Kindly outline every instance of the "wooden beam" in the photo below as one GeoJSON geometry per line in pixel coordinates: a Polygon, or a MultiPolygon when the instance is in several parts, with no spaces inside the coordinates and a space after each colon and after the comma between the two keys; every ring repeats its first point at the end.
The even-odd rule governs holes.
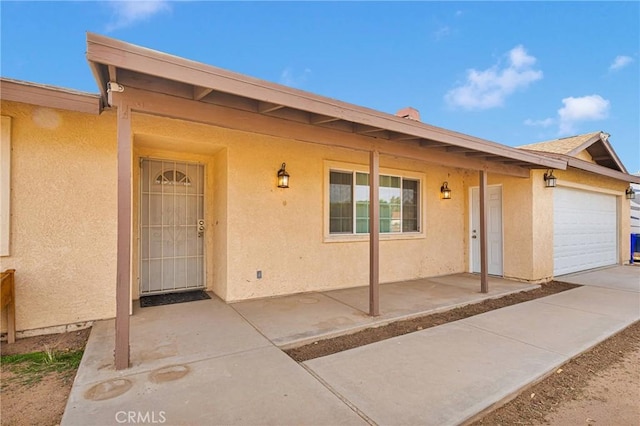
{"type": "Polygon", "coordinates": [[[116,67],[112,65],[108,65],[107,69],[108,69],[109,82],[110,81],[114,81],[114,82],[118,81],[117,78],[117,71],[116,67]]]}
{"type": "Polygon", "coordinates": [[[448,146],[446,149],[447,152],[463,153],[474,152],[478,152],[475,150],[463,147],[455,146],[448,146]]]}
{"type": "Polygon", "coordinates": [[[197,101],[201,100],[211,93],[214,89],[203,87],[197,86],[193,86],[193,99],[197,101]]]}
{"type": "Polygon", "coordinates": [[[380,223],[379,204],[379,152],[374,150],[370,154],[370,168],[369,172],[370,200],[369,212],[370,260],[369,264],[370,268],[369,274],[370,278],[369,295],[369,316],[380,316],[379,307],[379,227],[380,223]]]}
{"type": "Polygon", "coordinates": [[[258,105],[258,112],[261,113],[267,113],[279,110],[280,109],[284,108],[284,106],[283,105],[267,102],[259,102],[258,105]]]}
{"type": "Polygon", "coordinates": [[[129,320],[131,296],[130,298],[131,254],[132,199],[132,148],[131,111],[129,105],[125,103],[118,103],[117,110],[117,165],[118,173],[117,196],[118,217],[117,222],[117,271],[116,294],[115,362],[116,371],[129,368],[130,353],[129,342],[130,327],[129,320]]]}
{"type": "MultiPolygon", "coordinates": [[[[133,110],[162,116],[215,125],[221,127],[292,139],[299,141],[339,147],[368,152],[375,149],[382,155],[388,155],[420,161],[427,163],[472,170],[491,169],[493,173],[522,177],[529,177],[529,170],[475,159],[430,149],[425,149],[413,144],[399,142],[395,143],[330,128],[324,126],[312,126],[301,122],[284,120],[272,115],[265,115],[243,110],[229,108],[209,103],[199,102],[128,87],[121,95],[129,101],[133,110]]],[[[337,123],[326,123],[330,126],[337,123]]]]}
{"type": "Polygon", "coordinates": [[[355,128],[355,132],[361,134],[368,134],[382,132],[386,132],[386,129],[368,126],[366,125],[356,124],[355,128]]]}
{"type": "Polygon", "coordinates": [[[397,133],[395,133],[391,135],[389,139],[393,141],[403,141],[418,140],[422,139],[421,137],[412,135],[403,134],[397,133]]]}
{"type": "Polygon", "coordinates": [[[340,119],[340,118],[335,117],[316,114],[311,114],[310,123],[316,125],[321,124],[328,123],[341,120],[340,119]]]}
{"type": "Polygon", "coordinates": [[[480,207],[479,211],[480,215],[480,230],[479,234],[480,240],[480,263],[481,293],[488,293],[488,260],[487,251],[488,247],[487,234],[487,192],[488,186],[487,171],[479,171],[479,199],[480,207]]]}

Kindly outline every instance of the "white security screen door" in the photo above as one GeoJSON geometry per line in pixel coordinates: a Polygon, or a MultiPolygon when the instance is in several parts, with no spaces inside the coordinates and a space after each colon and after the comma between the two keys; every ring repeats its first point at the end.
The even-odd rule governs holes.
{"type": "Polygon", "coordinates": [[[204,287],[204,165],[181,162],[141,159],[140,237],[140,295],[164,293],[204,287]]]}
{"type": "MultiPolygon", "coordinates": [[[[502,187],[498,186],[489,186],[487,189],[487,244],[488,272],[490,275],[503,276],[503,249],[502,226],[502,187]]],[[[471,229],[472,263],[472,271],[480,273],[480,243],[479,234],[480,226],[479,209],[480,205],[479,196],[479,188],[475,187],[471,189],[472,193],[472,225],[471,229]]]]}

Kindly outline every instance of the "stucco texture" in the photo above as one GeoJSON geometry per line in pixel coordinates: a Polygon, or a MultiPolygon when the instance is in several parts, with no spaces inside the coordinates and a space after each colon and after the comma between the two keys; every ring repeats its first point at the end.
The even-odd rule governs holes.
{"type": "MultiPolygon", "coordinates": [[[[325,193],[328,189],[325,175],[328,162],[368,167],[368,153],[301,142],[293,140],[137,114],[133,118],[134,157],[146,156],[157,158],[199,161],[206,165],[208,187],[205,196],[207,227],[207,287],[227,301],[364,285],[368,284],[368,239],[354,238],[348,241],[325,237],[325,193]],[[284,189],[276,188],[276,174],[282,162],[286,162],[291,177],[290,188],[284,189]],[[262,271],[262,279],[257,279],[257,271],[262,271]]],[[[406,237],[382,236],[380,246],[381,282],[389,282],[465,271],[465,231],[464,200],[462,193],[463,171],[389,158],[382,156],[381,171],[406,172],[422,176],[422,233],[406,237]],[[440,200],[440,187],[445,179],[457,195],[448,201],[440,200]]],[[[134,265],[137,265],[137,250],[134,250],[134,265]]],[[[134,298],[137,293],[134,273],[134,298]]]]}
{"type": "MultiPolygon", "coordinates": [[[[18,331],[68,324],[111,317],[115,315],[116,233],[116,153],[115,120],[110,113],[96,116],[2,101],[2,115],[12,116],[11,201],[11,238],[10,255],[0,258],[2,271],[9,268],[16,269],[16,327],[18,331]]],[[[6,329],[4,313],[2,327],[6,329]]]]}

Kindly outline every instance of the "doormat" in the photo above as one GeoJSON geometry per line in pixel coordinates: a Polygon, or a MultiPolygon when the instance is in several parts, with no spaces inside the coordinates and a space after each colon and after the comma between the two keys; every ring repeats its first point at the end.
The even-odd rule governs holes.
{"type": "Polygon", "coordinates": [[[153,295],[140,297],[140,307],[146,307],[166,305],[180,303],[203,300],[212,298],[204,291],[198,290],[194,291],[153,295]]]}

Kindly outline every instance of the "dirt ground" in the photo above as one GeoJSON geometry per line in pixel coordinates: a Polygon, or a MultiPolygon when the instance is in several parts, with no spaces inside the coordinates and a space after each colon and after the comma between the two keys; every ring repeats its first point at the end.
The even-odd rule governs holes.
{"type": "MultiPolygon", "coordinates": [[[[58,372],[52,372],[45,375],[41,380],[31,384],[26,384],[22,382],[20,377],[12,371],[12,366],[3,363],[0,370],[0,425],[32,425],[45,426],[56,425],[60,423],[76,371],[58,372]]],[[[63,352],[70,352],[84,349],[91,329],[86,329],[81,331],[59,334],[32,337],[18,340],[10,345],[3,342],[1,346],[1,355],[23,354],[47,350],[53,350],[63,352]]]]}
{"type": "Polygon", "coordinates": [[[636,322],[621,332],[567,363],[543,380],[521,392],[515,399],[476,422],[472,425],[539,425],[548,424],[560,426],[571,425],[599,425],[636,426],[640,424],[640,322],[636,322]]]}

